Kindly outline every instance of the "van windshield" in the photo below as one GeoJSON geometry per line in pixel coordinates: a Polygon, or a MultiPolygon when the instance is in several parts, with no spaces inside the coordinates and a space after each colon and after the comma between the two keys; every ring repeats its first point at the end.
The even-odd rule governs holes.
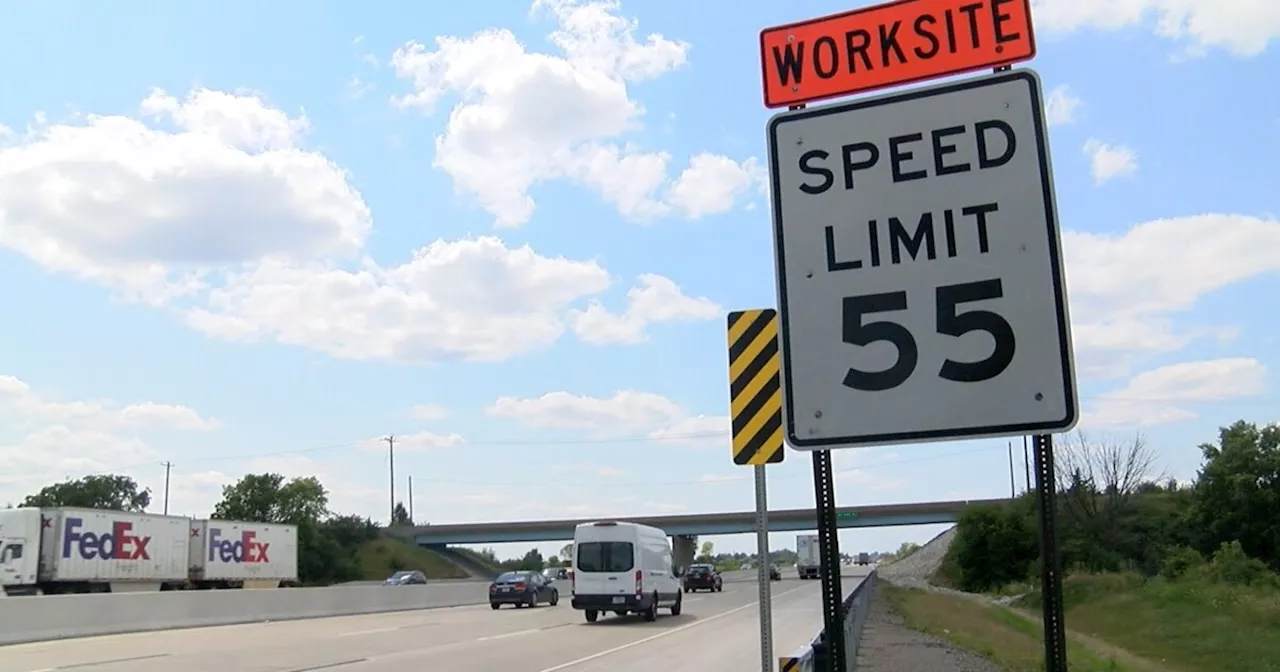
{"type": "Polygon", "coordinates": [[[634,552],[632,543],[612,541],[613,542],[585,542],[577,544],[577,569],[584,572],[617,573],[630,571],[634,566],[634,552]]]}

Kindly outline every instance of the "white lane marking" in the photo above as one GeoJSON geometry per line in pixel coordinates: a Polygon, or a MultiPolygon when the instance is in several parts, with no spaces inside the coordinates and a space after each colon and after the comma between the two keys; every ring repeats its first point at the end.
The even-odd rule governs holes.
{"type": "MultiPolygon", "coordinates": [[[[666,631],[574,660],[541,670],[538,672],[556,672],[597,659],[674,634],[699,626],[758,605],[758,600],[715,615],[666,631]]],[[[810,587],[808,586],[802,586],[771,595],[774,601],[782,596],[810,587]]]]}
{"type": "Polygon", "coordinates": [[[524,635],[540,632],[544,629],[542,628],[534,628],[536,629],[531,629],[506,633],[479,638],[471,641],[474,642],[480,642],[489,641],[524,635]]]}
{"type": "Polygon", "coordinates": [[[388,627],[348,632],[339,634],[344,637],[383,633],[397,631],[403,629],[400,625],[393,627],[388,627]]]}

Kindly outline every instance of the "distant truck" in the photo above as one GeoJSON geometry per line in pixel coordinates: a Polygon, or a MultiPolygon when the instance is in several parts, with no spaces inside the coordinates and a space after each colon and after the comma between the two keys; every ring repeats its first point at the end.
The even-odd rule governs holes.
{"type": "Polygon", "coordinates": [[[857,557],[857,565],[866,565],[870,564],[870,554],[866,552],[860,552],[857,557]]]}
{"type": "Polygon", "coordinates": [[[5,595],[69,594],[174,590],[274,587],[297,582],[297,527],[286,525],[196,519],[140,513],[64,507],[0,509],[0,583],[5,595]]]}
{"type": "Polygon", "coordinates": [[[797,535],[796,543],[797,551],[797,560],[796,564],[798,573],[800,579],[816,579],[820,577],[821,557],[819,535],[797,535]]]}

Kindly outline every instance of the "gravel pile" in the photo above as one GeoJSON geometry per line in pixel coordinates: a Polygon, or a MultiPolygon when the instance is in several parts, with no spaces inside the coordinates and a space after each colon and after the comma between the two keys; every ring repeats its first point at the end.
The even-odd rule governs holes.
{"type": "Polygon", "coordinates": [[[957,527],[952,527],[937,536],[915,552],[890,564],[880,566],[877,573],[881,577],[897,585],[925,588],[929,587],[929,580],[939,568],[950,545],[955,538],[957,531],[957,527]]]}

